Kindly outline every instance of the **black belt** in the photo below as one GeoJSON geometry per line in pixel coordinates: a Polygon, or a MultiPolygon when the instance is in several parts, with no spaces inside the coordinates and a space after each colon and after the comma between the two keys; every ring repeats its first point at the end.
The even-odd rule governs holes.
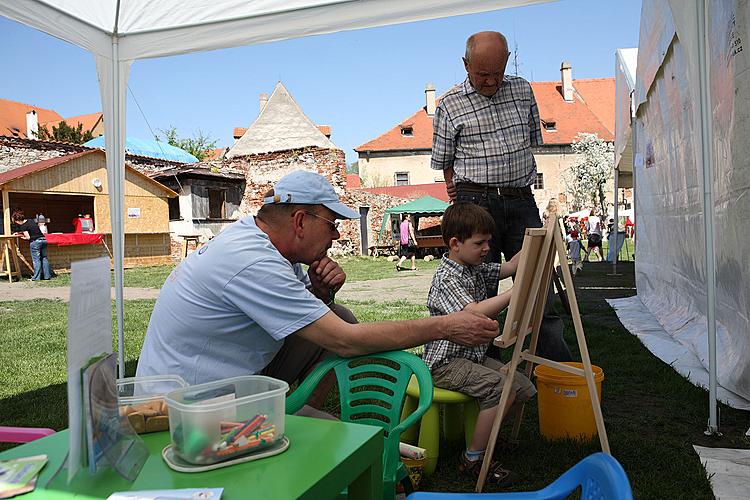
{"type": "Polygon", "coordinates": [[[462,182],[455,185],[458,192],[463,191],[484,193],[493,194],[504,196],[531,197],[532,195],[532,191],[530,186],[522,187],[502,187],[486,186],[469,182],[462,182]]]}

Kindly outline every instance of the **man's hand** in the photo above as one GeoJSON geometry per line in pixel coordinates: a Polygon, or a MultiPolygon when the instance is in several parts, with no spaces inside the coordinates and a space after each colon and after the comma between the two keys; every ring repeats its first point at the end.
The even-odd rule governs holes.
{"type": "Polygon", "coordinates": [[[338,263],[326,256],[320,260],[312,262],[308,270],[308,275],[312,286],[313,292],[317,297],[326,302],[330,301],[330,295],[332,291],[334,293],[342,287],[346,279],[346,275],[338,263]]]}
{"type": "Polygon", "coordinates": [[[457,194],[455,183],[453,182],[454,172],[453,166],[443,170],[444,177],[446,189],[449,198],[451,202],[455,201],[457,194]]]}
{"type": "Polygon", "coordinates": [[[491,319],[486,316],[465,310],[445,316],[449,321],[445,339],[466,346],[474,346],[491,342],[499,333],[499,326],[497,321],[491,319]]]}

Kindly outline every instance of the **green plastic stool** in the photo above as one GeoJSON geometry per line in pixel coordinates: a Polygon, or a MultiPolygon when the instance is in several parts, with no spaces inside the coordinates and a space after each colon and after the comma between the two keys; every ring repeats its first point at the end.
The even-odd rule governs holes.
{"type": "MultiPolygon", "coordinates": [[[[434,387],[432,403],[430,407],[422,417],[419,425],[414,425],[402,433],[402,439],[406,442],[415,443],[418,434],[418,446],[426,450],[426,462],[424,468],[425,475],[431,475],[436,468],[439,452],[440,430],[439,425],[439,405],[444,405],[444,434],[447,440],[456,441],[460,439],[462,430],[467,448],[471,441],[479,410],[478,405],[473,398],[462,393],[434,387]],[[463,407],[463,416],[460,412],[463,407]]],[[[412,377],[407,387],[406,398],[402,412],[402,420],[416,409],[419,398],[419,386],[416,379],[412,377]]]]}

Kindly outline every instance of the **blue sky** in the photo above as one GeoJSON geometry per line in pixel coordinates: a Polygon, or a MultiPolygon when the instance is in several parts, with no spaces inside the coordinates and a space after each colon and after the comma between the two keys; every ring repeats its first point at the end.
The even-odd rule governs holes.
{"type": "MultiPolygon", "coordinates": [[[[414,113],[424,102],[424,86],[431,81],[439,94],[466,77],[461,60],[466,37],[475,31],[494,30],[505,32],[512,50],[518,47],[519,75],[533,81],[558,81],[561,61],[571,60],[574,78],[613,77],[615,49],[638,46],[641,0],[564,0],[558,2],[451,18],[304,38],[280,42],[134,62],[128,83],[153,131],[174,125],[181,136],[190,136],[199,129],[218,141],[217,146],[232,145],[232,128],[249,126],[258,114],[258,94],[271,91],[280,79],[313,122],[332,126],[332,140],[346,152],[348,163],[357,159],[353,148],[374,138],[414,113]]],[[[88,52],[0,16],[0,59],[3,69],[0,81],[0,97],[55,110],[63,116],[72,116],[101,110],[94,60],[88,52]]],[[[149,127],[129,94],[127,109],[127,135],[149,139],[149,127]]]]}

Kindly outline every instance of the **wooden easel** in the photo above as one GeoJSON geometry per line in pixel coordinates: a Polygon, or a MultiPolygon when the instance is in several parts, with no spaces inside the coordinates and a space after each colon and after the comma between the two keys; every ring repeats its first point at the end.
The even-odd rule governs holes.
{"type": "MultiPolygon", "coordinates": [[[[609,446],[589,355],[571,276],[567,263],[566,247],[557,219],[552,217],[545,228],[531,228],[526,230],[508,311],[502,333],[493,343],[499,347],[505,348],[515,345],[512,357],[509,363],[500,401],[476,487],[476,492],[481,492],[485,482],[499,430],[505,416],[501,410],[507,403],[516,371],[521,361],[526,361],[526,376],[530,378],[534,364],[544,365],[566,372],[585,377],[591,401],[602,450],[610,454],[609,446]],[[537,341],[556,258],[560,260],[563,278],[583,365],[581,369],[536,356],[537,341]],[[523,348],[525,338],[530,333],[531,338],[528,350],[523,348]]],[[[517,437],[523,412],[522,407],[517,414],[512,436],[517,437]]]]}

